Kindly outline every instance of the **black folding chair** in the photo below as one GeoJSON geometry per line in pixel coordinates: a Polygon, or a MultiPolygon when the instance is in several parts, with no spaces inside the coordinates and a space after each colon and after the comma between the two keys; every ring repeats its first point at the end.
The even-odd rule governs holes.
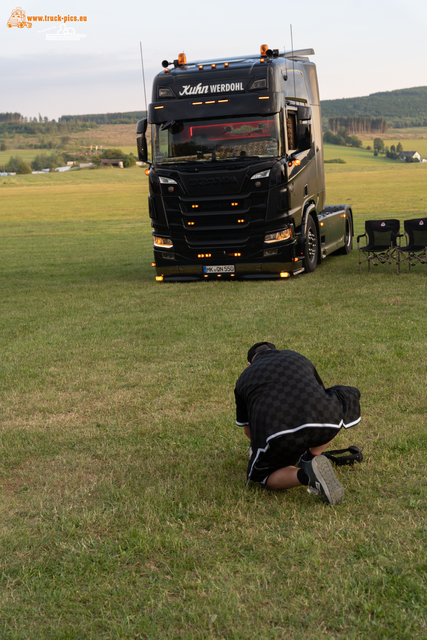
{"type": "Polygon", "coordinates": [[[408,245],[398,248],[397,272],[400,273],[400,266],[401,262],[408,261],[408,270],[410,271],[411,266],[415,266],[418,262],[426,265],[426,274],[427,272],[427,218],[418,218],[416,219],[404,220],[404,230],[408,245]]]}
{"type": "Polygon", "coordinates": [[[375,266],[382,264],[389,264],[389,269],[391,274],[391,265],[393,260],[397,260],[396,252],[397,246],[397,239],[403,236],[399,235],[400,225],[400,221],[396,219],[387,219],[385,220],[369,220],[365,221],[365,233],[357,237],[357,241],[359,254],[359,273],[361,273],[361,264],[367,261],[369,272],[371,263],[375,266]],[[365,246],[360,246],[360,239],[365,237],[365,246]]]}

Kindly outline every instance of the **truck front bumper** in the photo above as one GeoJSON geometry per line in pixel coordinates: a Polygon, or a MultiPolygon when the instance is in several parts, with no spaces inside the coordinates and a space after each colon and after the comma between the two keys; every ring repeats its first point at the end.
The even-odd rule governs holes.
{"type": "Polygon", "coordinates": [[[198,281],[206,279],[216,279],[220,278],[225,279],[270,279],[285,278],[291,275],[296,275],[304,270],[303,265],[303,261],[299,259],[295,259],[291,262],[277,263],[270,262],[262,263],[241,263],[234,264],[234,272],[205,273],[204,265],[186,265],[156,266],[156,279],[159,281],[198,281]]]}

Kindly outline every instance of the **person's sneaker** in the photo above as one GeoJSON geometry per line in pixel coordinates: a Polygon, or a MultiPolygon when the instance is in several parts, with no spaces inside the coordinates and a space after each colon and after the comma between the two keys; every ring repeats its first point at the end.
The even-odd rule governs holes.
{"type": "Polygon", "coordinates": [[[344,496],[344,488],[336,477],[330,462],[324,455],[317,455],[305,468],[309,481],[309,486],[318,490],[323,497],[325,501],[332,505],[340,504],[344,496]]]}

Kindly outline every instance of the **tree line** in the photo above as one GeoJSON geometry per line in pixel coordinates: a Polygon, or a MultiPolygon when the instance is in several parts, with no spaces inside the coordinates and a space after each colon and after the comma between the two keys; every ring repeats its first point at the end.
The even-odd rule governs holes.
{"type": "Polygon", "coordinates": [[[329,128],[334,134],[338,133],[340,129],[345,129],[348,133],[348,135],[359,135],[375,133],[385,133],[387,130],[387,122],[383,117],[375,118],[360,116],[352,116],[348,117],[330,117],[328,120],[329,128]]]}
{"type": "Polygon", "coordinates": [[[350,134],[349,130],[342,126],[336,133],[330,130],[326,131],[323,136],[323,141],[326,143],[338,145],[345,145],[354,147],[358,148],[362,147],[362,140],[354,134],[350,134]]]}
{"type": "Polygon", "coordinates": [[[9,112],[5,112],[7,113],[0,113],[0,122],[22,122],[24,121],[24,117],[20,113],[14,112],[15,113],[9,112]]]}
{"type": "Polygon", "coordinates": [[[59,118],[59,123],[95,123],[99,125],[102,124],[134,124],[139,120],[147,116],[145,111],[133,111],[131,112],[121,112],[101,114],[64,115],[59,118]]]}

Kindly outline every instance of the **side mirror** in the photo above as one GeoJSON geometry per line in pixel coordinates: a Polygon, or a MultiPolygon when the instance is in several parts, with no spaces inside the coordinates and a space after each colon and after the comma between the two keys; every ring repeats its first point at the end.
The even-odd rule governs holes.
{"type": "Polygon", "coordinates": [[[138,157],[140,161],[146,163],[148,159],[148,154],[146,137],[147,123],[147,117],[137,122],[136,132],[137,136],[137,143],[138,157]]]}
{"type": "Polygon", "coordinates": [[[299,105],[297,108],[297,125],[298,147],[298,151],[304,151],[310,149],[312,145],[312,128],[311,124],[312,112],[311,107],[307,106],[299,105]]]}
{"type": "Polygon", "coordinates": [[[145,118],[138,121],[136,128],[136,134],[138,135],[142,135],[146,133],[147,129],[147,118],[145,118]]]}
{"type": "Polygon", "coordinates": [[[306,121],[311,119],[312,118],[312,114],[311,107],[299,105],[297,108],[297,120],[300,121],[306,121]]]}
{"type": "Polygon", "coordinates": [[[297,128],[298,130],[298,151],[304,151],[310,149],[312,145],[312,130],[311,123],[305,122],[304,123],[298,122],[297,128]]]}

